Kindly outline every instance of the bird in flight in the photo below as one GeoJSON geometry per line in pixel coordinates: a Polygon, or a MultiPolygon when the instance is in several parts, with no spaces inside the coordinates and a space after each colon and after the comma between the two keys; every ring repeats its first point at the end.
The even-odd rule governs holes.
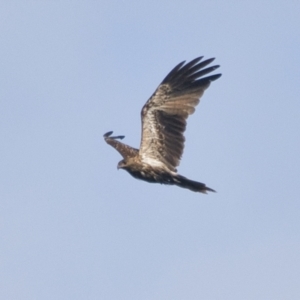
{"type": "Polygon", "coordinates": [[[207,67],[214,59],[213,58],[202,61],[203,57],[199,57],[187,63],[184,61],[175,66],[164,79],[150,98],[143,107],[141,112],[142,128],[142,134],[140,148],[139,150],[117,141],[124,138],[124,136],[112,136],[112,130],[103,135],[106,143],[112,146],[121,154],[123,158],[118,164],[117,168],[125,170],[135,178],[139,179],[152,183],[158,183],[170,185],[176,185],[182,188],[186,188],[192,191],[204,193],[208,191],[215,192],[212,188],[207,187],[204,183],[197,182],[178,174],[176,168],[179,164],[183,152],[185,139],[184,134],[186,127],[186,121],[189,115],[193,113],[201,98],[204,92],[209,86],[211,82],[219,78],[221,74],[205,76],[219,67],[218,65],[207,67]]]}

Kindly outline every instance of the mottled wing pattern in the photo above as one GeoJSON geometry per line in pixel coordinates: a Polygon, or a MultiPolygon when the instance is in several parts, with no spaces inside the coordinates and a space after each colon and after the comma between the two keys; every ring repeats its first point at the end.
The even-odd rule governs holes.
{"type": "Polygon", "coordinates": [[[104,134],[104,138],[107,144],[111,145],[114,148],[121,154],[124,159],[136,156],[139,154],[139,150],[131,147],[116,140],[118,139],[122,139],[125,137],[123,136],[112,136],[110,135],[114,132],[111,131],[104,134]]]}
{"type": "Polygon", "coordinates": [[[203,57],[199,57],[186,64],[182,62],[175,67],[165,78],[144,106],[141,113],[142,121],[142,136],[139,154],[144,162],[152,164],[164,164],[171,170],[175,171],[180,161],[183,152],[185,139],[183,134],[186,128],[186,121],[189,115],[195,111],[195,108],[199,102],[199,98],[203,95],[205,89],[209,87],[211,81],[218,79],[222,74],[218,74],[205,77],[202,77],[220,66],[205,67],[212,62],[214,58],[208,59],[202,62],[201,61],[203,57]]]}

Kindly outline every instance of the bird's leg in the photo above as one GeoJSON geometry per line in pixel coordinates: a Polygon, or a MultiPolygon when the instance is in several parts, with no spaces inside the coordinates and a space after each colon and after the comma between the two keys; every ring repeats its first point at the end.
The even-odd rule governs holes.
{"type": "Polygon", "coordinates": [[[122,139],[126,136],[120,136],[122,135],[118,136],[112,136],[110,135],[114,132],[113,131],[109,131],[111,132],[106,132],[108,133],[104,134],[104,138],[107,139],[122,139]]]}

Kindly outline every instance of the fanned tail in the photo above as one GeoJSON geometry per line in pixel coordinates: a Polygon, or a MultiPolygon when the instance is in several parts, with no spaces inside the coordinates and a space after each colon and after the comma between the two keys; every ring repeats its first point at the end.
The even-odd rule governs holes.
{"type": "Polygon", "coordinates": [[[189,179],[181,175],[177,174],[175,178],[174,176],[174,184],[175,184],[180,187],[189,189],[190,190],[196,192],[207,193],[207,191],[213,192],[217,192],[216,191],[208,187],[203,183],[197,182],[189,179]]]}

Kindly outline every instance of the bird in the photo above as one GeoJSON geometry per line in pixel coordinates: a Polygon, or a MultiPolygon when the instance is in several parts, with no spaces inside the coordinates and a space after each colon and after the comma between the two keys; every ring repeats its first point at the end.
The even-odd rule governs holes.
{"type": "Polygon", "coordinates": [[[112,137],[113,131],[110,131],[104,134],[104,138],[105,142],[117,150],[123,158],[117,165],[117,169],[122,169],[126,171],[135,178],[151,183],[157,183],[176,186],[200,193],[217,192],[213,189],[208,187],[203,183],[191,180],[177,173],[177,169],[183,153],[185,140],[184,133],[189,115],[193,114],[205,90],[209,87],[211,82],[216,80],[222,75],[220,74],[205,76],[217,69],[220,65],[207,66],[214,61],[214,58],[203,60],[203,56],[194,59],[187,63],[184,61],[176,65],[163,80],[141,110],[142,132],[140,147],[141,148],[137,149],[120,142],[125,136],[121,135],[112,137]]]}

